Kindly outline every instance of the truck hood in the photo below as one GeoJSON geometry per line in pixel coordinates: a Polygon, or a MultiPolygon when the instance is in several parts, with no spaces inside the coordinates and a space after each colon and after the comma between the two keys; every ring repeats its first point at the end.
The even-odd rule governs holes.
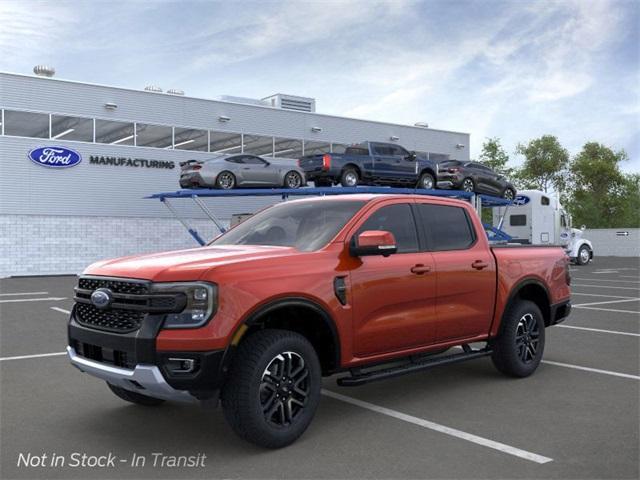
{"type": "Polygon", "coordinates": [[[131,256],[102,261],[93,264],[84,271],[83,275],[94,275],[133,278],[157,281],[192,281],[200,279],[202,275],[212,268],[239,262],[290,255],[298,251],[291,247],[263,246],[246,245],[238,246],[228,246],[210,246],[190,249],[131,256]]]}

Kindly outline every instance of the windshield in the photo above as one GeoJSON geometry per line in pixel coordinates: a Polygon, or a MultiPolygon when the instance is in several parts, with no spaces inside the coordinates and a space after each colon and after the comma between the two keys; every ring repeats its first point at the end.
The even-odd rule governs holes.
{"type": "Polygon", "coordinates": [[[314,251],[326,245],[342,228],[347,222],[365,203],[364,201],[348,200],[318,200],[314,201],[282,203],[266,209],[249,218],[234,228],[213,241],[211,245],[261,245],[293,247],[302,251],[314,251]]]}

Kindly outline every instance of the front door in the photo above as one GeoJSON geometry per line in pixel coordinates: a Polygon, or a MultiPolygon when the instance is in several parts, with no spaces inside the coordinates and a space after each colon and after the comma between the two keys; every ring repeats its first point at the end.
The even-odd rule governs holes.
{"type": "Polygon", "coordinates": [[[492,321],[496,287],[496,268],[493,256],[485,242],[478,241],[471,219],[464,208],[434,203],[419,203],[417,205],[418,216],[427,240],[428,248],[432,253],[437,274],[436,301],[436,316],[437,320],[436,339],[439,342],[472,337],[489,333],[492,321]]]}
{"type": "Polygon", "coordinates": [[[420,251],[416,226],[410,204],[401,203],[387,204],[374,211],[357,229],[355,235],[367,230],[385,230],[394,234],[398,251],[389,257],[375,256],[364,256],[360,258],[361,263],[350,272],[351,279],[354,315],[353,344],[355,356],[362,357],[427,345],[432,342],[435,334],[435,272],[432,254],[420,251]]]}
{"type": "Polygon", "coordinates": [[[248,155],[243,156],[243,174],[246,184],[267,185],[274,185],[278,183],[277,180],[276,169],[270,167],[268,162],[258,156],[248,155]]]}

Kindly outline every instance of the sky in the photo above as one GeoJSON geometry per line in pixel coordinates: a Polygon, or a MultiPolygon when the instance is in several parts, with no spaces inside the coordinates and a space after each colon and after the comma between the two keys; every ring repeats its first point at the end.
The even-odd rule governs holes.
{"type": "Polygon", "coordinates": [[[596,141],[627,153],[630,159],[621,166],[627,172],[640,172],[640,0],[492,1],[327,0],[323,1],[133,1],[0,0],[0,71],[29,74],[36,63],[55,66],[57,78],[140,89],[149,84],[184,90],[188,96],[207,98],[228,95],[261,98],[277,92],[317,98],[317,112],[408,125],[423,121],[433,128],[471,133],[471,156],[476,158],[486,137],[499,137],[516,165],[523,159],[515,154],[517,144],[545,134],[554,134],[573,156],[586,141],[596,141]]]}

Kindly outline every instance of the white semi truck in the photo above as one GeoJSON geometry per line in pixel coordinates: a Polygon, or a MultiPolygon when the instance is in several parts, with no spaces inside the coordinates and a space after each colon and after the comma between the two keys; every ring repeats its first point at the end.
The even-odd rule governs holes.
{"type": "Polygon", "coordinates": [[[580,229],[572,228],[572,218],[564,209],[557,198],[541,191],[535,190],[519,191],[512,205],[493,209],[493,226],[501,230],[511,237],[508,242],[536,245],[554,244],[563,246],[568,256],[578,265],[588,264],[593,258],[594,253],[592,243],[583,237],[585,227],[583,225],[580,229]]]}

